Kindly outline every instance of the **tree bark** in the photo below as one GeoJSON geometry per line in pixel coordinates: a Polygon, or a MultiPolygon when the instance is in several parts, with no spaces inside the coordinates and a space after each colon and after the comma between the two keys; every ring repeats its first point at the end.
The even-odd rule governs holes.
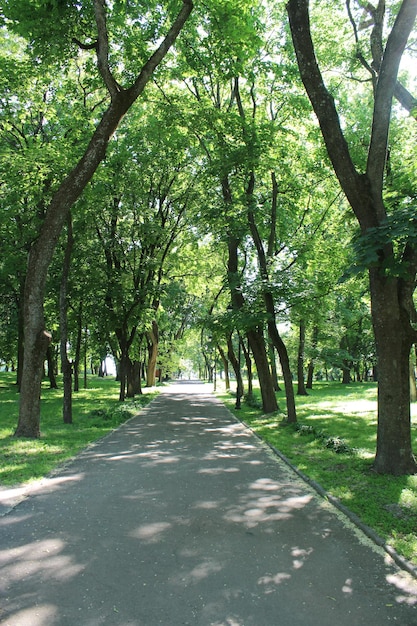
{"type": "Polygon", "coordinates": [[[98,50],[98,67],[111,96],[111,101],[90,141],[84,154],[77,164],[61,184],[53,196],[48,208],[38,236],[29,253],[27,273],[25,286],[24,321],[25,352],[22,373],[19,416],[17,428],[15,432],[15,436],[40,437],[40,394],[43,359],[51,338],[45,330],[44,311],[43,307],[45,286],[48,271],[58,239],[70,209],[80,196],[105,156],[108,143],[123,117],[135,101],[140,96],[153,73],[175,41],[193,8],[192,0],[183,0],[183,6],[164,39],[157,49],[143,66],[141,71],[134,83],[127,89],[121,89],[112,78],[106,55],[108,49],[107,34],[105,22],[105,4],[98,0],[94,3],[99,41],[98,50]]]}
{"type": "Polygon", "coordinates": [[[75,353],[73,365],[73,379],[74,377],[73,388],[74,392],[79,392],[79,374],[81,358],[82,337],[83,333],[82,316],[83,307],[82,306],[82,302],[80,302],[76,313],[77,325],[77,333],[76,338],[75,353]]]}
{"type": "Polygon", "coordinates": [[[373,323],[378,361],[378,422],[376,454],[374,464],[375,472],[397,475],[416,473],[417,467],[412,451],[411,432],[409,363],[410,351],[415,338],[406,312],[399,302],[398,293],[398,279],[388,279],[381,276],[379,270],[375,269],[370,271],[371,294],[373,311],[373,323]]]}
{"type": "Polygon", "coordinates": [[[271,340],[269,340],[268,345],[268,351],[273,382],[274,390],[277,392],[281,391],[278,378],[278,372],[277,368],[275,350],[271,340]]]}
{"type": "MultiPolygon", "coordinates": [[[[313,389],[313,379],[315,362],[314,361],[314,356],[312,356],[309,361],[307,371],[307,378],[306,389],[313,389]]],[[[317,348],[318,338],[318,325],[313,326],[312,346],[313,354],[317,348]]]]}
{"type": "MultiPolygon", "coordinates": [[[[249,347],[249,344],[247,348],[243,339],[239,333],[239,338],[240,346],[244,356],[247,373],[248,386],[248,390],[244,397],[251,401],[253,397],[253,373],[252,362],[249,347]]],[[[243,390],[243,383],[242,385],[242,392],[243,390]]]]}
{"type": "Polygon", "coordinates": [[[297,370],[297,380],[298,386],[297,391],[297,395],[304,396],[308,395],[305,384],[304,373],[304,363],[305,341],[305,324],[304,320],[300,320],[299,327],[299,343],[298,347],[297,370]]]}
{"type": "Polygon", "coordinates": [[[63,386],[64,390],[63,397],[63,419],[64,423],[68,424],[72,423],[72,365],[68,358],[67,348],[68,338],[68,283],[72,251],[74,243],[71,215],[69,212],[67,220],[67,239],[64,256],[60,289],[60,347],[61,365],[63,376],[63,386]]]}
{"type": "Polygon", "coordinates": [[[146,386],[151,387],[155,386],[156,382],[155,374],[158,355],[159,332],[157,323],[154,319],[152,322],[152,329],[146,332],[147,343],[148,347],[148,360],[146,378],[146,386]]]}
{"type": "Polygon", "coordinates": [[[58,385],[56,379],[57,367],[55,355],[51,344],[49,344],[46,352],[46,356],[48,376],[50,383],[50,389],[58,389],[58,385]]]}
{"type": "MultiPolygon", "coordinates": [[[[287,405],[287,421],[294,424],[297,420],[295,401],[292,376],[288,353],[285,345],[279,333],[276,321],[275,306],[274,298],[271,290],[267,287],[269,280],[267,261],[263,244],[256,225],[254,213],[249,205],[248,212],[248,221],[252,237],[257,251],[257,255],[262,283],[262,293],[266,311],[268,315],[267,325],[269,336],[273,345],[277,351],[279,356],[283,374],[287,405]]],[[[248,188],[247,195],[253,196],[248,188]]],[[[252,186],[254,183],[254,178],[252,174],[252,186]]]]}
{"type": "MultiPolygon", "coordinates": [[[[235,375],[237,384],[236,395],[236,408],[240,408],[241,399],[244,393],[244,389],[241,369],[240,358],[240,352],[239,354],[239,358],[237,358],[235,352],[232,339],[232,333],[228,333],[227,340],[227,352],[228,358],[233,368],[235,375]]],[[[240,344],[239,346],[239,352],[240,350],[240,344]]]]}
{"type": "Polygon", "coordinates": [[[230,387],[229,366],[229,362],[226,355],[224,351],[220,345],[216,345],[218,350],[223,364],[223,368],[225,376],[225,387],[226,391],[230,391],[230,387]]]}
{"type": "Polygon", "coordinates": [[[24,355],[24,317],[23,313],[24,293],[24,281],[22,278],[19,289],[19,295],[16,300],[17,312],[18,335],[17,352],[17,374],[16,383],[19,391],[21,387],[22,372],[24,355]]]}
{"type": "MultiPolygon", "coordinates": [[[[250,346],[256,365],[261,391],[263,411],[269,413],[277,411],[278,407],[268,360],[264,337],[260,328],[247,328],[246,332],[250,346]]],[[[238,250],[239,240],[232,235],[229,235],[228,242],[228,279],[231,292],[232,305],[235,310],[243,311],[245,302],[243,295],[239,287],[238,258],[238,250]]]]}
{"type": "MultiPolygon", "coordinates": [[[[387,216],[383,198],[383,187],[392,102],[396,86],[399,63],[417,14],[417,0],[405,0],[401,3],[397,17],[389,35],[378,72],[374,98],[374,111],[367,165],[365,174],[359,174],[354,165],[340,123],[333,99],[325,86],[316,58],[310,30],[309,9],[309,0],[289,0],[287,7],[295,50],[302,80],[319,122],[328,153],[342,188],[364,233],[380,225],[387,216]]],[[[402,264],[405,276],[390,277],[385,274],[384,268],[393,258],[393,246],[389,243],[378,251],[379,265],[369,269],[372,315],[378,363],[378,420],[377,445],[374,467],[376,472],[400,475],[417,472],[417,463],[412,454],[411,439],[409,374],[409,353],[416,334],[411,323],[415,310],[412,298],[417,268],[417,250],[409,242],[404,249],[402,264]]]]}

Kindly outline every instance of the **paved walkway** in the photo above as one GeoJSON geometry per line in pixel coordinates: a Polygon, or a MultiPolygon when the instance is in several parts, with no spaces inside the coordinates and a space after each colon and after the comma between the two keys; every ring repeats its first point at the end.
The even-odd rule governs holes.
{"type": "Polygon", "coordinates": [[[178,383],[170,386],[139,415],[68,464],[57,476],[46,481],[0,518],[0,624],[14,626],[342,626],[417,625],[417,585],[387,560],[387,556],[345,522],[340,514],[321,499],[235,419],[202,384],[178,383]]]}

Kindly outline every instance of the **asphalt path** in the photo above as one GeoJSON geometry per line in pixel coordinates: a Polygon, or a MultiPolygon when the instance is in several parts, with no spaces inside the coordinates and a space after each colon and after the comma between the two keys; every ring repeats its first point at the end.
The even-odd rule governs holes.
{"type": "Polygon", "coordinates": [[[52,477],[22,494],[8,494],[11,500],[3,499],[3,514],[0,521],[0,624],[14,626],[348,626],[398,624],[405,626],[417,625],[417,584],[324,499],[320,497],[223,407],[207,385],[186,382],[171,384],[137,416],[75,458],[52,477]]]}

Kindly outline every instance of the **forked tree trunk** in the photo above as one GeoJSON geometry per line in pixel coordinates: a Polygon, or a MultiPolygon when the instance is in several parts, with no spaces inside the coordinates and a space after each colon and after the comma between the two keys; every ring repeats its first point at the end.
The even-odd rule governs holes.
{"type": "MultiPolygon", "coordinates": [[[[259,381],[262,400],[263,411],[266,413],[271,413],[278,410],[278,405],[273,384],[263,333],[260,328],[248,328],[246,333],[256,366],[259,381]]],[[[245,301],[239,286],[238,257],[238,240],[231,234],[228,239],[228,279],[231,293],[232,305],[235,309],[243,312],[245,301]]]]}
{"type": "Polygon", "coordinates": [[[248,221],[253,241],[255,245],[262,281],[262,293],[268,318],[267,326],[270,339],[278,354],[283,374],[287,406],[287,419],[288,423],[295,423],[297,419],[292,376],[288,353],[284,342],[278,330],[276,319],[274,298],[272,293],[267,286],[269,282],[267,259],[262,239],[261,238],[255,220],[255,216],[251,206],[253,199],[253,189],[255,182],[254,174],[252,174],[247,190],[248,202],[248,221]]]}
{"type": "MultiPolygon", "coordinates": [[[[392,102],[397,82],[399,63],[417,15],[417,0],[404,0],[400,3],[398,13],[388,37],[377,71],[374,95],[374,110],[365,174],[359,173],[354,164],[342,130],[334,99],[325,86],[317,61],[311,35],[308,0],[289,0],[287,7],[292,35],[301,77],[319,122],[328,153],[336,174],[364,234],[372,233],[386,221],[387,213],[383,197],[383,189],[392,102]]],[[[404,246],[401,262],[401,270],[396,278],[386,274],[386,268],[394,264],[393,243],[387,240],[385,244],[379,244],[377,250],[378,266],[369,268],[372,317],[378,363],[378,417],[377,446],[374,466],[375,472],[399,475],[417,472],[417,464],[412,453],[410,415],[409,356],[412,343],[417,339],[412,323],[416,314],[413,298],[417,268],[417,248],[412,240],[404,246]]]]}

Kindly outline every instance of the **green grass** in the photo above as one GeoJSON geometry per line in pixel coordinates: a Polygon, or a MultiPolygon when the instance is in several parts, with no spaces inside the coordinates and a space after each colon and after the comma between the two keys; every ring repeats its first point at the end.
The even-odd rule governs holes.
{"type": "Polygon", "coordinates": [[[7,486],[25,483],[42,478],[68,459],[72,457],[92,442],[102,437],[138,412],[142,406],[147,405],[157,392],[145,390],[143,395],[122,403],[118,401],[119,386],[114,377],[100,378],[91,376],[88,381],[88,389],[73,393],[73,424],[64,424],[62,416],[62,387],[57,390],[49,389],[49,382],[44,383],[42,389],[41,416],[41,439],[17,438],[13,436],[17,424],[19,398],[15,384],[15,374],[2,372],[0,376],[0,485],[7,486]]]}
{"type": "MultiPolygon", "coordinates": [[[[250,426],[261,438],[276,448],[307,476],[318,483],[378,534],[401,555],[417,566],[417,475],[396,477],[375,474],[371,468],[376,446],[376,385],[372,383],[359,383],[349,384],[316,382],[308,397],[296,397],[298,428],[283,423],[284,413],[262,415],[261,409],[242,403],[241,411],[234,411],[234,395],[223,392],[220,397],[235,415],[250,426]]],[[[417,405],[412,407],[412,425],[413,449],[417,453],[417,405]]],[[[282,392],[278,394],[281,408],[285,405],[282,392]]]]}

